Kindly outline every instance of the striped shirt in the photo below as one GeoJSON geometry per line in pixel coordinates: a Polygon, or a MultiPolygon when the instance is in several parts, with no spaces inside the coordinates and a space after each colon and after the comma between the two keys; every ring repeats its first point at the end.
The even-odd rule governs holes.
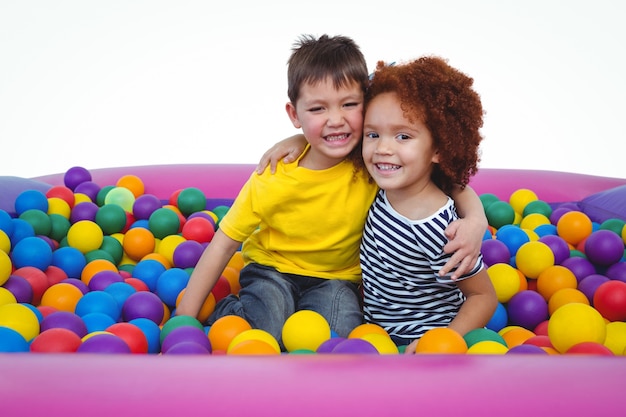
{"type": "MultiPolygon", "coordinates": [[[[452,256],[443,252],[443,246],[448,242],[443,232],[449,224],[458,218],[453,200],[449,198],[447,203],[438,211],[428,218],[420,220],[411,220],[397,213],[388,202],[385,193],[380,190],[368,214],[360,250],[364,297],[364,313],[366,321],[380,325],[391,335],[404,340],[408,343],[418,338],[430,328],[446,326],[457,314],[465,298],[450,276],[439,277],[438,272],[452,256]]],[[[470,273],[459,278],[459,280],[475,275],[483,266],[482,256],[478,260],[470,273]]]]}

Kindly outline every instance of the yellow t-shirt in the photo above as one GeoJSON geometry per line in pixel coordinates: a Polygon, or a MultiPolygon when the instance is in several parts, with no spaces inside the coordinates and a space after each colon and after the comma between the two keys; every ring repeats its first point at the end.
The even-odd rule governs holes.
{"type": "Polygon", "coordinates": [[[275,174],[271,174],[267,168],[262,175],[253,173],[242,189],[228,212],[221,221],[219,227],[230,238],[243,242],[242,250],[246,264],[252,262],[272,267],[281,272],[330,279],[340,279],[359,282],[361,278],[359,255],[360,242],[368,210],[375,197],[377,185],[369,182],[364,171],[354,175],[354,165],[347,160],[326,170],[312,170],[300,167],[295,163],[287,164],[279,163],[275,174]]]}

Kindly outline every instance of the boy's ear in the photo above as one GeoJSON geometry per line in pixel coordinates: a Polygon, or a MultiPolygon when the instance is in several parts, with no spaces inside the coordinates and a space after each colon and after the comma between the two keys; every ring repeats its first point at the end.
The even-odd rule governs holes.
{"type": "Polygon", "coordinates": [[[293,103],[289,102],[286,105],[286,111],[291,121],[295,128],[300,129],[302,126],[299,120],[296,109],[293,103]]]}

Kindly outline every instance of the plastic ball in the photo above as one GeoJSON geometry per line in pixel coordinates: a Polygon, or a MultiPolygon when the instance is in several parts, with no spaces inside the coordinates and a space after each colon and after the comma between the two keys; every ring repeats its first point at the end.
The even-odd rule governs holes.
{"type": "Polygon", "coordinates": [[[513,347],[524,343],[532,337],[536,336],[533,331],[520,326],[511,325],[507,330],[503,330],[501,333],[502,338],[506,341],[506,345],[509,349],[513,347]]]}
{"type": "Polygon", "coordinates": [[[523,244],[517,251],[515,260],[517,268],[527,277],[532,279],[536,278],[547,268],[554,265],[554,254],[548,245],[539,241],[533,241],[523,244]]]}
{"type": "Polygon", "coordinates": [[[508,203],[502,200],[492,202],[487,208],[486,206],[485,212],[489,225],[497,229],[498,229],[506,225],[512,225],[515,219],[515,211],[512,206],[508,203]]]}
{"type": "Polygon", "coordinates": [[[156,252],[164,257],[168,261],[170,265],[174,265],[173,256],[176,249],[179,245],[186,241],[183,237],[177,234],[172,234],[174,235],[165,236],[160,242],[157,247],[156,252]]]}
{"type": "Polygon", "coordinates": [[[619,236],[621,236],[623,231],[626,226],[626,221],[621,219],[612,218],[604,221],[600,224],[599,229],[602,230],[611,230],[619,236]]]}
{"type": "Polygon", "coordinates": [[[189,273],[183,269],[175,267],[163,272],[158,278],[156,288],[156,293],[167,306],[171,307],[176,305],[177,298],[181,291],[186,288],[188,282],[190,277],[189,273]]]}
{"type": "Polygon", "coordinates": [[[124,340],[129,347],[132,354],[143,354],[148,353],[148,342],[145,335],[141,329],[133,324],[124,322],[119,322],[107,327],[105,331],[113,334],[124,340]]]}
{"type": "Polygon", "coordinates": [[[527,216],[534,213],[540,214],[544,216],[549,219],[553,211],[551,206],[546,202],[542,200],[533,200],[528,202],[524,208],[522,214],[523,218],[527,216]]]}
{"type": "Polygon", "coordinates": [[[75,223],[69,229],[67,236],[67,242],[69,246],[74,247],[79,250],[84,254],[90,251],[98,249],[102,244],[104,235],[102,230],[97,223],[90,221],[83,220],[75,223]]]}
{"type": "Polygon", "coordinates": [[[619,262],[610,266],[606,269],[605,274],[608,278],[615,280],[620,280],[618,281],[626,282],[626,262],[619,262]]]}
{"type": "Polygon", "coordinates": [[[104,270],[98,272],[94,274],[92,278],[89,282],[88,287],[91,291],[103,291],[107,289],[111,284],[116,283],[123,283],[123,279],[119,272],[108,270],[104,270]]]}
{"type": "Polygon", "coordinates": [[[537,291],[543,296],[546,301],[548,301],[552,295],[562,288],[577,288],[577,280],[575,275],[570,270],[563,266],[555,265],[545,269],[545,270],[541,272],[537,278],[537,291]]]}
{"type": "Polygon", "coordinates": [[[195,217],[186,221],[182,228],[182,234],[185,239],[202,243],[207,243],[211,241],[215,233],[215,228],[213,222],[203,217],[195,217]]]}
{"type": "Polygon", "coordinates": [[[5,284],[8,280],[10,276],[13,269],[13,264],[9,255],[4,251],[0,251],[0,285],[5,284]]]}
{"type": "Polygon", "coordinates": [[[148,346],[148,354],[157,354],[161,352],[160,337],[160,332],[161,330],[158,324],[151,320],[146,318],[137,318],[127,322],[139,328],[143,333],[147,340],[148,346]]]}
{"type": "Polygon", "coordinates": [[[132,273],[133,277],[138,279],[145,283],[152,292],[156,291],[157,281],[160,276],[167,268],[160,262],[156,260],[150,259],[143,259],[135,265],[132,273]]]}
{"type": "Polygon", "coordinates": [[[115,321],[116,321],[120,318],[121,310],[115,299],[112,295],[104,291],[90,291],[79,299],[76,305],[75,312],[78,315],[82,317],[90,313],[102,313],[109,316],[115,321]]]}
{"type": "Polygon", "coordinates": [[[548,329],[548,335],[554,347],[558,352],[563,353],[576,344],[584,342],[590,342],[603,343],[606,336],[606,325],[604,319],[600,313],[592,307],[585,304],[574,303],[564,305],[555,311],[549,320],[548,329]]]}
{"type": "Polygon", "coordinates": [[[587,259],[582,257],[578,257],[574,256],[567,259],[561,263],[561,265],[571,271],[575,276],[578,282],[589,275],[597,273],[595,266],[587,259]]]}
{"type": "Polygon", "coordinates": [[[534,201],[539,200],[535,192],[528,189],[522,188],[514,191],[511,195],[509,199],[509,203],[513,208],[516,212],[522,214],[526,206],[530,203],[534,201]]]}
{"type": "Polygon", "coordinates": [[[506,343],[504,339],[500,334],[495,331],[491,330],[487,328],[476,328],[466,333],[463,337],[468,347],[468,348],[475,344],[479,342],[488,340],[493,341],[500,343],[506,347],[506,343]]]}
{"type": "Polygon", "coordinates": [[[60,328],[51,328],[41,332],[39,335],[34,338],[30,345],[30,351],[36,353],[73,353],[77,351],[82,342],[81,337],[74,332],[68,329],[58,327],[60,328]]]}
{"type": "Polygon", "coordinates": [[[15,298],[15,302],[22,303],[31,303],[33,295],[33,290],[30,284],[27,280],[22,277],[14,275],[10,275],[6,281],[2,286],[12,294],[15,298]]]}
{"type": "Polygon", "coordinates": [[[222,275],[221,275],[216,282],[214,286],[211,290],[211,294],[214,296],[216,303],[218,302],[232,293],[229,281],[222,275]]]}
{"type": "Polygon", "coordinates": [[[241,288],[240,282],[239,281],[240,271],[232,267],[226,266],[222,272],[222,276],[228,281],[231,294],[237,295],[241,288]]]}
{"type": "Polygon", "coordinates": [[[299,310],[288,317],[283,326],[282,331],[282,340],[285,347],[288,352],[303,349],[314,351],[318,348],[320,344],[331,337],[331,331],[330,326],[325,318],[317,312],[310,310],[299,310]]]}
{"type": "Polygon", "coordinates": [[[500,263],[489,266],[487,269],[488,275],[493,285],[499,302],[506,303],[510,300],[512,296],[518,292],[520,288],[520,279],[518,273],[515,268],[505,263],[500,263]]]}
{"type": "Polygon", "coordinates": [[[617,321],[626,321],[626,283],[621,281],[611,280],[610,281],[600,284],[595,291],[593,298],[593,305],[595,308],[603,317],[612,322],[617,321]]]}
{"type": "Polygon", "coordinates": [[[36,209],[28,209],[18,216],[19,218],[29,223],[33,228],[35,234],[40,235],[49,236],[51,229],[51,221],[47,213],[43,211],[36,209]]]}
{"type": "Polygon", "coordinates": [[[416,347],[416,354],[421,353],[452,354],[462,354],[467,353],[468,347],[463,336],[454,330],[446,327],[442,327],[438,328],[433,328],[426,331],[419,340],[416,347]]]}
{"type": "Polygon", "coordinates": [[[135,203],[135,197],[132,191],[127,188],[123,187],[118,187],[116,186],[109,190],[105,195],[104,202],[101,206],[109,204],[113,204],[121,207],[124,211],[128,212],[132,212],[134,201],[135,203]]]}
{"type": "Polygon", "coordinates": [[[77,353],[87,353],[110,354],[127,354],[131,353],[130,347],[121,337],[106,332],[96,334],[83,340],[81,344],[77,349],[77,353]]]}
{"type": "Polygon", "coordinates": [[[193,213],[201,211],[206,209],[207,199],[203,191],[197,188],[193,187],[189,187],[184,189],[179,192],[177,199],[177,206],[183,215],[188,216],[193,213]]]}
{"type": "Polygon", "coordinates": [[[386,354],[398,354],[399,350],[398,348],[391,338],[387,335],[378,334],[374,333],[370,333],[362,336],[360,338],[370,343],[375,347],[379,354],[385,355],[386,354]]]}
{"type": "Polygon", "coordinates": [[[521,344],[509,349],[505,354],[539,354],[544,355],[549,354],[545,350],[538,346],[527,344],[521,344]]]}
{"type": "Polygon", "coordinates": [[[481,252],[483,256],[483,260],[486,266],[490,266],[499,263],[509,263],[511,256],[510,251],[505,243],[499,240],[495,239],[488,239],[483,241],[481,247],[481,252]]]}
{"type": "Polygon", "coordinates": [[[599,286],[605,282],[607,282],[611,279],[603,275],[599,274],[591,274],[581,280],[578,284],[577,289],[583,293],[587,299],[588,303],[593,304],[593,298],[596,291],[599,286]]]}
{"type": "Polygon", "coordinates": [[[535,228],[534,231],[540,238],[546,236],[551,235],[555,235],[556,237],[557,233],[556,226],[553,224],[543,224],[545,225],[540,225],[535,228]]]}
{"type": "Polygon", "coordinates": [[[331,353],[336,354],[374,354],[378,355],[379,353],[378,349],[370,342],[362,338],[348,338],[342,340],[333,347],[331,353]]]}
{"type": "Polygon", "coordinates": [[[29,344],[21,334],[17,331],[13,329],[6,327],[0,327],[0,353],[6,353],[29,352],[29,344]]]}
{"type": "Polygon", "coordinates": [[[470,354],[491,355],[498,355],[505,354],[509,351],[508,347],[495,341],[487,340],[476,343],[467,349],[466,353],[472,355],[470,354]]]}
{"type": "Polygon", "coordinates": [[[26,237],[18,242],[13,248],[12,253],[12,260],[15,268],[20,268],[28,266],[38,268],[36,269],[45,270],[52,262],[52,248],[44,240],[37,237],[26,237]]]}
{"type": "Polygon", "coordinates": [[[122,187],[128,189],[133,195],[136,198],[144,194],[145,188],[143,181],[140,177],[131,174],[127,174],[119,178],[115,185],[118,187],[122,187]]]}
{"type": "Polygon", "coordinates": [[[236,350],[238,344],[251,340],[259,340],[268,344],[279,354],[281,350],[277,340],[268,332],[261,329],[254,329],[245,330],[236,335],[232,340],[227,349],[227,354],[232,354],[234,350],[236,350]]]}
{"type": "Polygon", "coordinates": [[[156,244],[156,240],[151,231],[144,228],[131,228],[124,234],[123,241],[123,251],[132,259],[138,261],[150,253],[154,251],[156,244]]]}
{"type": "Polygon", "coordinates": [[[276,349],[273,343],[260,339],[246,339],[239,342],[233,346],[228,349],[227,354],[230,355],[279,355],[280,353],[276,351],[276,349]]]}
{"type": "Polygon", "coordinates": [[[626,322],[620,322],[611,322],[606,324],[606,337],[604,343],[604,345],[612,351],[616,355],[626,355],[626,322]]]}
{"type": "Polygon", "coordinates": [[[95,221],[102,230],[103,234],[109,235],[121,232],[125,229],[127,219],[125,210],[120,206],[116,204],[106,204],[101,207],[98,210],[95,217],[95,221]]]}
{"type": "Polygon", "coordinates": [[[25,190],[18,194],[19,195],[15,198],[14,205],[15,211],[18,216],[28,210],[33,209],[39,210],[47,214],[48,208],[48,199],[44,193],[40,191],[36,190],[25,190]]]}
{"type": "Polygon", "coordinates": [[[155,196],[151,194],[144,194],[137,197],[133,203],[132,212],[134,216],[137,220],[147,220],[153,212],[162,207],[163,205],[160,199],[155,196]]]}
{"type": "Polygon", "coordinates": [[[77,304],[83,295],[80,289],[73,285],[68,283],[58,283],[49,287],[43,294],[41,300],[41,305],[53,307],[57,310],[60,311],[74,312],[77,304]]]}
{"type": "Polygon", "coordinates": [[[211,344],[204,330],[194,326],[185,325],[177,327],[170,331],[164,339],[161,348],[163,353],[167,353],[170,349],[179,343],[184,342],[193,342],[202,345],[209,353],[213,350],[211,344]]]}
{"type": "Polygon", "coordinates": [[[14,294],[6,288],[2,287],[0,287],[0,305],[17,303],[17,300],[14,294]]]}
{"type": "Polygon", "coordinates": [[[208,332],[208,337],[214,351],[221,351],[226,352],[230,344],[235,336],[244,331],[252,328],[248,321],[241,317],[233,315],[228,315],[219,318],[212,324],[208,332]]]}
{"type": "Polygon", "coordinates": [[[496,239],[502,242],[507,246],[512,257],[515,256],[519,248],[524,244],[530,241],[528,234],[523,230],[517,226],[511,225],[506,225],[497,230],[495,235],[496,239]]]}
{"type": "Polygon", "coordinates": [[[33,291],[32,302],[35,305],[39,305],[42,296],[45,291],[49,286],[48,279],[44,271],[34,267],[27,266],[25,267],[19,268],[13,271],[13,275],[21,277],[28,281],[33,291]]]}
{"type": "Polygon", "coordinates": [[[165,322],[162,328],[161,335],[161,344],[164,340],[172,330],[182,326],[191,326],[196,327],[202,331],[204,329],[203,325],[194,317],[182,315],[172,317],[165,322]]]}
{"type": "Polygon", "coordinates": [[[39,334],[40,330],[40,324],[37,315],[29,308],[22,304],[16,303],[8,304],[0,305],[0,327],[6,327],[15,331],[21,335],[29,343],[33,338],[39,334]]]}
{"type": "Polygon", "coordinates": [[[388,334],[383,327],[377,324],[373,323],[364,323],[359,325],[349,332],[348,338],[361,338],[365,335],[371,333],[384,335],[388,336],[388,334]]]}
{"type": "Polygon", "coordinates": [[[590,302],[586,296],[583,292],[575,288],[563,288],[558,290],[549,298],[548,303],[548,312],[551,316],[557,309],[566,304],[571,303],[580,303],[590,305],[590,302]]]}
{"type": "Polygon", "coordinates": [[[613,352],[607,347],[600,343],[596,342],[581,342],[569,348],[565,353],[568,354],[581,354],[594,355],[615,356],[613,352]]]}
{"type": "Polygon", "coordinates": [[[182,269],[195,267],[202,254],[204,251],[204,246],[199,242],[191,240],[186,240],[177,245],[173,252],[172,259],[174,266],[182,269]]]}
{"type": "Polygon", "coordinates": [[[80,279],[87,285],[89,285],[92,278],[98,273],[102,271],[108,271],[117,272],[119,271],[116,265],[112,261],[105,259],[95,259],[86,263],[86,264],[81,273],[80,279]]]}
{"type": "Polygon", "coordinates": [[[168,208],[159,208],[151,214],[148,220],[150,230],[157,239],[162,239],[170,235],[177,234],[181,225],[180,220],[177,213],[168,208]]]}
{"type": "Polygon", "coordinates": [[[508,313],[504,304],[498,302],[496,309],[493,314],[489,321],[485,327],[491,330],[498,332],[507,325],[508,321],[508,313]]]}
{"type": "Polygon", "coordinates": [[[73,191],[79,185],[84,182],[93,180],[91,174],[86,168],[79,166],[75,166],[68,169],[65,173],[63,179],[64,181],[64,185],[73,191]]]}
{"type": "Polygon", "coordinates": [[[548,235],[540,237],[539,242],[546,244],[550,248],[553,253],[554,257],[554,264],[558,265],[567,259],[570,255],[570,251],[568,243],[563,239],[556,235],[548,235]]]}
{"type": "Polygon", "coordinates": [[[70,215],[70,219],[71,223],[76,223],[83,220],[95,222],[96,218],[99,208],[95,203],[91,202],[81,202],[73,207],[70,215]]]}
{"type": "Polygon", "coordinates": [[[56,311],[45,316],[41,322],[41,331],[42,333],[49,329],[58,328],[66,329],[71,331],[81,338],[85,336],[88,332],[88,330],[82,318],[74,313],[63,311],[56,311]]]}
{"type": "Polygon", "coordinates": [[[510,324],[520,326],[530,330],[534,329],[537,325],[548,318],[548,304],[544,298],[537,292],[529,290],[517,292],[510,300],[507,305],[507,310],[510,324]]]}
{"type": "Polygon", "coordinates": [[[147,291],[138,291],[127,298],[122,307],[122,317],[126,322],[139,318],[146,318],[151,320],[157,324],[160,324],[163,319],[165,312],[164,306],[160,298],[154,293],[147,291]]]}
{"type": "Polygon", "coordinates": [[[573,210],[562,215],[557,222],[557,231],[559,236],[560,236],[570,244],[575,245],[587,237],[592,233],[592,222],[585,213],[573,210]]]}
{"type": "Polygon", "coordinates": [[[86,181],[75,187],[74,191],[76,198],[76,203],[75,205],[79,204],[79,199],[81,199],[81,202],[88,201],[96,203],[98,195],[101,189],[100,185],[92,181],[86,181]],[[82,199],[78,196],[83,196],[87,199],[82,199]]]}
{"type": "Polygon", "coordinates": [[[521,218],[520,224],[520,228],[530,230],[534,230],[538,227],[543,225],[547,225],[551,224],[549,218],[542,214],[538,213],[531,213],[521,218]]]}
{"type": "Polygon", "coordinates": [[[584,251],[590,261],[596,265],[607,266],[614,264],[620,261],[624,255],[624,243],[619,235],[610,230],[598,230],[593,232],[586,238],[584,246],[584,251]]]}

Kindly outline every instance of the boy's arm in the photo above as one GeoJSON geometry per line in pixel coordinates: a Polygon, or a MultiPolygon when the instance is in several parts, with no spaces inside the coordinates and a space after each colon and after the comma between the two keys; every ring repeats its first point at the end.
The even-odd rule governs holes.
{"type": "Polygon", "coordinates": [[[440,275],[444,275],[458,265],[457,270],[452,274],[452,279],[455,279],[466,273],[470,272],[476,263],[480,252],[484,235],[488,227],[488,223],[481,200],[474,190],[467,185],[465,188],[456,187],[452,194],[460,219],[455,221],[449,225],[445,232],[449,242],[445,245],[444,250],[447,253],[452,253],[451,258],[440,271],[440,275]]]}
{"type": "Polygon", "coordinates": [[[176,310],[176,315],[184,315],[197,317],[203,304],[231,258],[242,243],[229,238],[219,228],[213,238],[198,261],[192,273],[182,298],[176,310]]]}
{"type": "Polygon", "coordinates": [[[275,173],[276,165],[281,158],[286,163],[290,163],[296,160],[304,150],[307,144],[305,137],[301,134],[296,134],[273,145],[269,150],[264,153],[257,166],[256,172],[260,174],[270,165],[271,173],[275,173]]]}

